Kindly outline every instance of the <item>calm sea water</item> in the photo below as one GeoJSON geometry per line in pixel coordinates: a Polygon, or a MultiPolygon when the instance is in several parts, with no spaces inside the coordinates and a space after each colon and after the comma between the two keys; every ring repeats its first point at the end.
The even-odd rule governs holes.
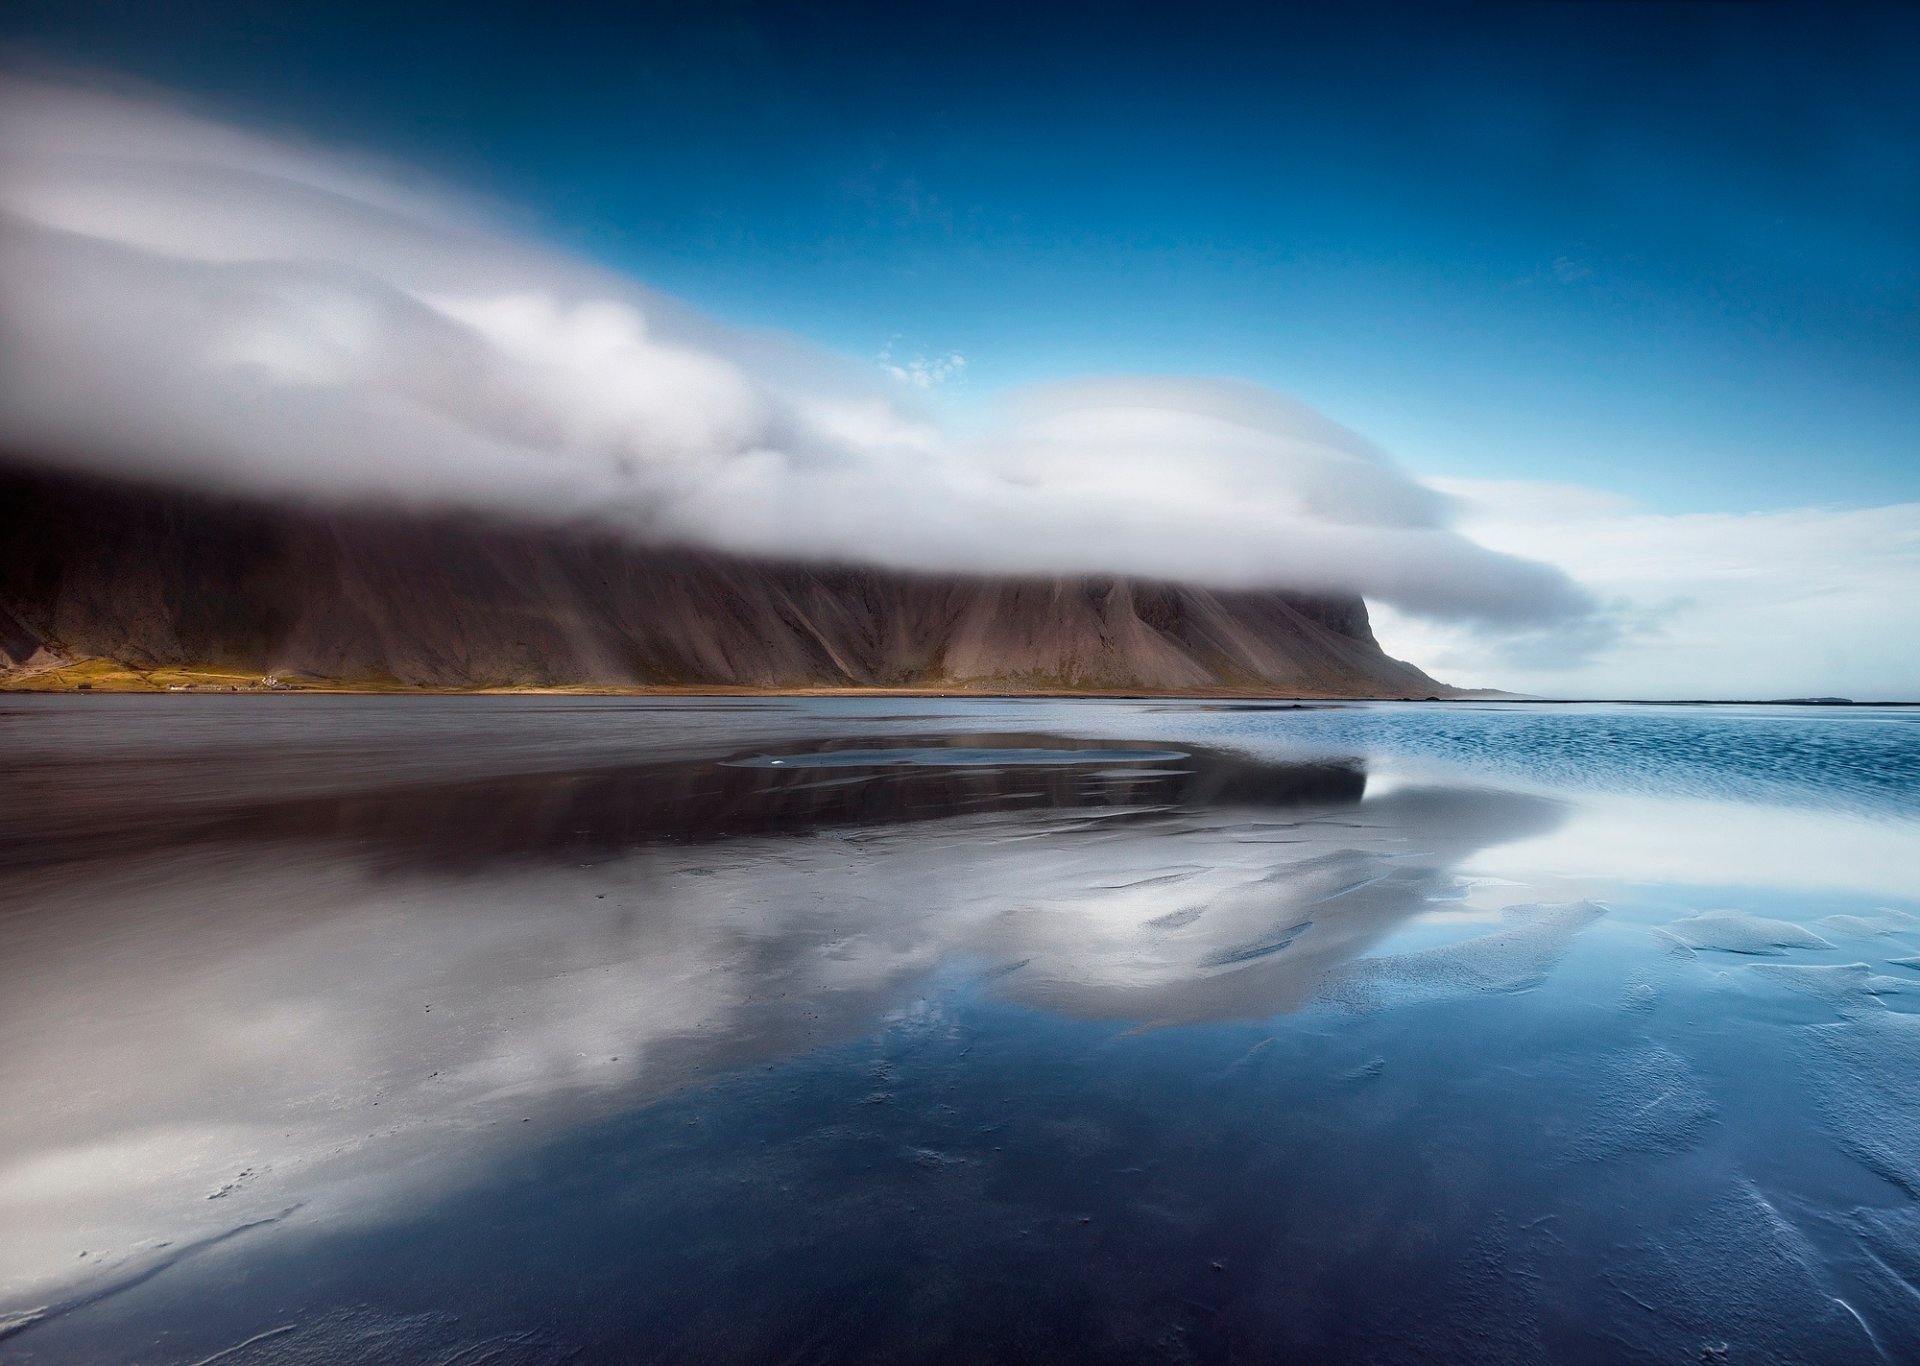
{"type": "Polygon", "coordinates": [[[0,701],[0,1359],[23,1362],[1091,1361],[1920,1362],[1920,712],[1866,709],[267,697],[11,698],[0,701]]]}

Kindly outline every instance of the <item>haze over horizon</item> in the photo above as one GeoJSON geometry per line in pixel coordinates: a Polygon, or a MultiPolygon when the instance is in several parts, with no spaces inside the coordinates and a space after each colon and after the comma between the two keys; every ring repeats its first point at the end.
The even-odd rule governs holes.
{"type": "Polygon", "coordinates": [[[1628,25],[1577,9],[1408,10],[1403,21],[1242,17],[1188,29],[1134,10],[1104,20],[898,15],[637,12],[597,22],[494,8],[449,25],[346,7],[233,26],[213,4],[161,23],[133,7],[23,7],[0,23],[12,70],[0,140],[7,443],[83,465],[284,494],[391,498],[604,519],[735,550],[1003,572],[1111,572],[1364,593],[1386,648],[1451,682],[1558,696],[1920,698],[1920,312],[1920,99],[1899,77],[1918,24],[1900,11],[1654,10],[1628,25]],[[1802,42],[1827,53],[1810,91],[1794,56],[1802,42]]]}

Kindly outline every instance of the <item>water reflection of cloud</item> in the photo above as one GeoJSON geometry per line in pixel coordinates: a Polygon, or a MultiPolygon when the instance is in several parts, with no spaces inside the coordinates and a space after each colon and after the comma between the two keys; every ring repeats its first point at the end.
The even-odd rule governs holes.
{"type": "Polygon", "coordinates": [[[1855,893],[1892,898],[1908,898],[1920,884],[1920,829],[1907,819],[1867,820],[1842,812],[1764,806],[1740,802],[1592,793],[1582,794],[1574,819],[1471,858],[1470,870],[1508,878],[1601,886],[1618,883],[1662,883],[1701,887],[1747,887],[1855,893]]]}
{"type": "Polygon", "coordinates": [[[1355,766],[1266,764],[1192,751],[1118,778],[1079,764],[900,769],[848,787],[808,787],[805,774],[698,763],[397,791],[257,808],[87,862],[14,874],[8,895],[21,910],[0,923],[0,1024],[12,1045],[0,1060],[0,1213],[9,1228],[0,1275],[7,1296],[67,1281],[81,1264],[108,1265],[154,1241],[202,1236],[410,1162],[408,1180],[445,1179],[461,1165],[440,1160],[489,1130],[528,1132],[711,1073],[856,1036],[884,1013],[909,1008],[940,963],[959,960],[996,971],[990,989],[1032,1006],[1092,1018],[1151,1023],[1257,1016],[1298,1007],[1327,972],[1362,953],[1452,885],[1452,869],[1487,843],[1548,831],[1562,816],[1554,802],[1493,792],[1404,787],[1371,799],[1355,766]]]}

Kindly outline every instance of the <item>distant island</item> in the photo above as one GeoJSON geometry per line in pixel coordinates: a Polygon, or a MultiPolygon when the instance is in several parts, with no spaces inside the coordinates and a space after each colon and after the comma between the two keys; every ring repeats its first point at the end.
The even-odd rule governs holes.
{"type": "Polygon", "coordinates": [[[746,558],[696,548],[643,546],[601,527],[560,528],[447,513],[296,506],[73,476],[19,461],[0,469],[0,689],[125,691],[334,688],[393,690],[875,691],[1335,698],[1448,698],[1463,694],[1380,650],[1360,597],[1208,588],[1110,577],[1056,578],[965,576],[746,558]]]}

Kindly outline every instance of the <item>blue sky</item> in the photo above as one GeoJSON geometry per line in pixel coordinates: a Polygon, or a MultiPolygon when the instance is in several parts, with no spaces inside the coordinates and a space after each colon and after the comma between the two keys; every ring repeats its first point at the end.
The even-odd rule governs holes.
{"type": "Polygon", "coordinates": [[[16,60],[124,73],[197,94],[222,117],[374,151],[496,198],[533,231],[620,267],[733,321],[790,329],[850,354],[963,354],[968,367],[945,400],[962,409],[1004,388],[1062,376],[1133,371],[1239,376],[1281,389],[1366,432],[1423,474],[1574,481],[1616,490],[1667,512],[1874,504],[1920,497],[1920,84],[1900,69],[1920,43],[1915,10],[1721,6],[1340,7],[1318,16],[1275,9],[1181,17],[1168,7],[949,7],[507,6],[15,4],[0,22],[16,60]]]}

